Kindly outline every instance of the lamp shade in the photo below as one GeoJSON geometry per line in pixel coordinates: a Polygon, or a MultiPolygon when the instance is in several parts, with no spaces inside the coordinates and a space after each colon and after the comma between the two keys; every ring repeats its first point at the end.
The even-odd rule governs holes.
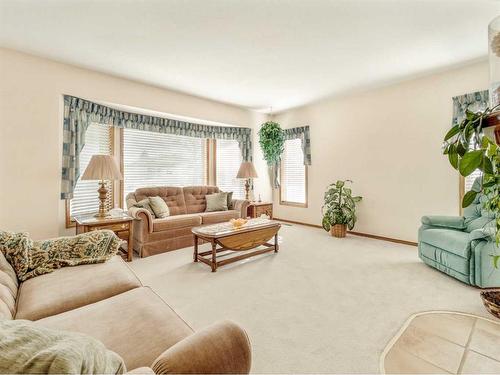
{"type": "Polygon", "coordinates": [[[93,155],[84,173],[81,178],[83,180],[119,180],[123,179],[122,175],[113,156],[107,155],[93,155]]]}
{"type": "Polygon", "coordinates": [[[241,179],[256,178],[258,177],[257,173],[254,167],[252,162],[242,162],[239,169],[236,177],[241,179]]]}

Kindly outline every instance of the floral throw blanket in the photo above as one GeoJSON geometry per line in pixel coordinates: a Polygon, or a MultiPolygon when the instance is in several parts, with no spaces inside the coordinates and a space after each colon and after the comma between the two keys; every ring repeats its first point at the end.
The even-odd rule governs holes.
{"type": "Polygon", "coordinates": [[[40,241],[32,241],[27,233],[17,233],[0,231],[0,250],[14,269],[20,282],[30,278],[51,272],[61,267],[104,262],[116,254],[122,241],[110,230],[103,230],[90,232],[70,237],[63,237],[40,241]]]}

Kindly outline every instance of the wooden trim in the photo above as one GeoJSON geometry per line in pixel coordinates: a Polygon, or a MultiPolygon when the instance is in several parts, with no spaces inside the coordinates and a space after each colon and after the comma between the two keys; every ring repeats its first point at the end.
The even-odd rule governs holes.
{"type": "Polygon", "coordinates": [[[307,208],[308,206],[308,166],[304,164],[305,174],[305,203],[295,202],[291,202],[282,200],[282,190],[283,186],[282,182],[283,180],[282,176],[283,170],[283,160],[281,160],[280,171],[280,177],[279,198],[279,203],[280,205],[296,207],[301,208],[307,208]]]}
{"type": "Polygon", "coordinates": [[[399,239],[382,236],[365,233],[353,231],[348,231],[348,233],[358,236],[360,236],[384,241],[413,246],[418,246],[418,243],[416,242],[399,239]]]}
{"type": "MultiPolygon", "coordinates": [[[[71,228],[76,227],[76,223],[70,214],[70,200],[66,198],[65,203],[65,224],[66,228],[71,228]]],[[[110,153],[113,157],[115,150],[114,143],[114,127],[109,125],[110,147],[110,153]]],[[[115,202],[115,185],[113,181],[110,183],[111,188],[109,192],[108,190],[108,194],[111,194],[111,205],[113,209],[115,202]]],[[[97,195],[97,189],[96,192],[97,195]]]]}
{"type": "MultiPolygon", "coordinates": [[[[353,235],[375,239],[390,242],[402,244],[413,246],[417,246],[418,243],[410,241],[399,239],[382,236],[354,231],[348,231],[348,233],[353,235]]],[[[275,216],[274,220],[295,224],[307,226],[317,228],[323,229],[321,225],[313,224],[277,218],[275,216]]]]}
{"type": "Polygon", "coordinates": [[[67,199],[65,201],[65,222],[66,228],[71,228],[76,227],[76,223],[72,217],[71,219],[70,212],[70,201],[71,200],[67,199]]]}

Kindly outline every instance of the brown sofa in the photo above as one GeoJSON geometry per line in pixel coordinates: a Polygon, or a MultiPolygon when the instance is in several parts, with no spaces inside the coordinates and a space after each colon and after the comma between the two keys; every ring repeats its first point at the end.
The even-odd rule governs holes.
{"type": "Polygon", "coordinates": [[[136,219],[134,223],[134,249],[142,257],[153,255],[193,245],[193,237],[191,230],[194,226],[228,221],[233,218],[246,217],[249,200],[232,200],[232,209],[227,211],[205,212],[206,206],[206,195],[220,192],[219,188],[215,186],[204,186],[164,187],[155,187],[141,188],[127,195],[126,201],[129,214],[136,219]],[[162,219],[155,218],[145,209],[132,206],[145,198],[156,196],[163,198],[169,208],[170,216],[162,219]]]}
{"type": "Polygon", "coordinates": [[[148,287],[144,287],[134,273],[118,255],[105,263],[67,267],[19,283],[13,269],[0,251],[0,319],[25,319],[34,321],[35,325],[84,333],[96,338],[122,357],[128,369],[136,373],[246,373],[250,372],[251,354],[249,342],[245,332],[234,323],[222,322],[195,333],[188,324],[177,315],[174,310],[148,287]]]}

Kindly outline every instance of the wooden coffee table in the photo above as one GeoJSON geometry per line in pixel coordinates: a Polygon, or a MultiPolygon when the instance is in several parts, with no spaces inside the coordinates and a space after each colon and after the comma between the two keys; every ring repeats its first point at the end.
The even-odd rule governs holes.
{"type": "Polygon", "coordinates": [[[214,273],[218,267],[250,257],[272,251],[278,252],[279,248],[278,239],[278,232],[281,226],[278,222],[267,219],[258,218],[249,220],[244,226],[239,229],[234,229],[232,225],[228,222],[224,223],[201,226],[193,228],[192,232],[194,236],[194,262],[200,261],[210,266],[214,273]],[[199,239],[209,242],[212,248],[210,251],[198,252],[198,247],[199,239]],[[242,252],[240,255],[228,257],[229,252],[242,252]],[[218,254],[225,257],[221,260],[217,260],[217,254],[223,252],[228,252],[224,254],[218,254]],[[274,237],[274,243],[267,242],[274,237]],[[262,249],[255,249],[262,246],[266,247],[262,249]]]}

